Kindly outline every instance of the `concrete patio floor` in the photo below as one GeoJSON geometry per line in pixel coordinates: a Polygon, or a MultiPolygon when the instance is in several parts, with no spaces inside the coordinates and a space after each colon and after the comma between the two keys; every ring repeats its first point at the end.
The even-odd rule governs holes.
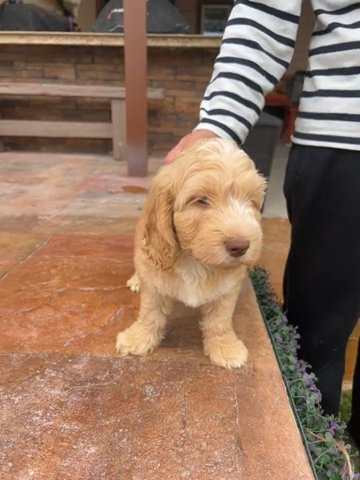
{"type": "MultiPolygon", "coordinates": [[[[251,352],[248,364],[239,371],[229,371],[211,366],[203,354],[196,312],[178,311],[172,320],[166,339],[155,353],[145,358],[119,358],[114,347],[116,333],[130,324],[136,317],[139,298],[126,289],[125,282],[132,272],[132,252],[134,225],[141,209],[149,179],[126,178],[124,166],[107,157],[49,154],[1,153],[0,161],[0,479],[5,480],[99,480],[183,480],[259,480],[265,478],[280,480],[297,480],[313,478],[273,352],[250,283],[245,285],[240,297],[234,321],[237,332],[251,352]]],[[[286,246],[277,240],[280,227],[287,236],[288,226],[285,220],[264,219],[265,243],[262,263],[271,270],[286,253],[286,246]]],[[[156,171],[160,161],[152,160],[150,171],[156,171]]]]}

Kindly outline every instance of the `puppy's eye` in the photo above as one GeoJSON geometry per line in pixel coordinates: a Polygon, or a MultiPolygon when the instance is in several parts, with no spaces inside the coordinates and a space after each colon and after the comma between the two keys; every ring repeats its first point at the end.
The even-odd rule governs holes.
{"type": "Polygon", "coordinates": [[[260,209],[261,205],[259,200],[256,195],[251,195],[253,196],[248,195],[250,196],[247,196],[247,201],[250,206],[258,210],[260,209]]]}
{"type": "Polygon", "coordinates": [[[254,198],[252,199],[250,199],[251,204],[255,209],[259,210],[261,209],[262,203],[260,199],[254,198]]]}
{"type": "Polygon", "coordinates": [[[198,198],[194,199],[194,203],[195,203],[202,206],[209,206],[210,204],[210,200],[209,198],[205,196],[200,196],[202,197],[196,197],[198,198]]]}

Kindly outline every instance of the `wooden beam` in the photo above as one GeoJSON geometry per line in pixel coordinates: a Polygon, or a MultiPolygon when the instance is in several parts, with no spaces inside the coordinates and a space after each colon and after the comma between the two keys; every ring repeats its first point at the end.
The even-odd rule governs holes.
{"type": "Polygon", "coordinates": [[[124,152],[125,148],[126,131],[125,108],[123,100],[117,100],[113,99],[111,103],[112,132],[113,132],[112,138],[113,144],[113,156],[115,160],[120,160],[125,158],[124,152]]]}
{"type": "MultiPolygon", "coordinates": [[[[0,95],[36,96],[49,96],[72,97],[86,97],[95,98],[118,99],[125,99],[125,88],[123,87],[106,86],[98,85],[89,85],[49,84],[21,83],[10,83],[0,82],[0,95]]],[[[149,88],[147,91],[147,97],[150,99],[164,99],[164,91],[160,88],[149,88]]]]}
{"type": "MultiPolygon", "coordinates": [[[[121,33],[110,34],[112,33],[76,32],[24,32],[0,31],[0,45],[41,45],[68,46],[84,46],[91,47],[95,46],[124,47],[124,37],[121,33]]],[[[148,47],[159,48],[167,47],[184,49],[205,48],[210,48],[219,49],[221,42],[221,37],[212,37],[195,34],[191,35],[179,34],[149,34],[147,37],[147,43],[148,47]]]]}
{"type": "Polygon", "coordinates": [[[147,105],[146,88],[147,66],[147,27],[146,0],[124,0],[124,25],[125,47],[125,78],[126,100],[126,130],[127,134],[126,149],[126,155],[128,167],[128,174],[131,176],[147,176],[148,172],[147,143],[147,105]]]}
{"type": "Polygon", "coordinates": [[[112,138],[112,126],[110,123],[90,122],[70,122],[21,120],[0,120],[0,133],[2,136],[33,137],[60,138],[112,138]]]}
{"type": "Polygon", "coordinates": [[[23,83],[4,83],[0,82],[0,95],[49,96],[72,97],[80,97],[103,98],[109,99],[113,98],[118,99],[125,99],[125,87],[119,87],[105,86],[99,85],[95,86],[85,85],[47,84],[23,83]]]}

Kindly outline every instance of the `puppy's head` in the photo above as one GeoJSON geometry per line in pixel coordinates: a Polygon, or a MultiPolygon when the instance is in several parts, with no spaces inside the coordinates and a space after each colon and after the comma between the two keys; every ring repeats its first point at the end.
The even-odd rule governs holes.
{"type": "Polygon", "coordinates": [[[210,266],[230,267],[242,264],[253,265],[260,255],[262,236],[260,224],[260,210],[264,199],[265,181],[257,172],[251,159],[230,140],[214,139],[198,143],[178,157],[174,163],[163,168],[155,178],[145,208],[145,244],[148,248],[148,253],[153,262],[165,270],[172,267],[179,253],[183,251],[201,262],[210,266]]]}

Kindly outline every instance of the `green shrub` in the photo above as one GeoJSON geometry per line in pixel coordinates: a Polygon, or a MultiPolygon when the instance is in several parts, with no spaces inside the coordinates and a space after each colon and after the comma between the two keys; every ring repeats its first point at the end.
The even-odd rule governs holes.
{"type": "Polygon", "coordinates": [[[263,269],[257,268],[250,275],[261,311],[273,345],[293,409],[315,476],[319,480],[360,480],[360,473],[354,473],[352,449],[348,442],[345,430],[346,426],[343,421],[333,416],[325,415],[321,407],[321,395],[316,385],[316,378],[309,365],[297,357],[299,336],[295,327],[289,324],[270,285],[267,273],[263,269]]]}

